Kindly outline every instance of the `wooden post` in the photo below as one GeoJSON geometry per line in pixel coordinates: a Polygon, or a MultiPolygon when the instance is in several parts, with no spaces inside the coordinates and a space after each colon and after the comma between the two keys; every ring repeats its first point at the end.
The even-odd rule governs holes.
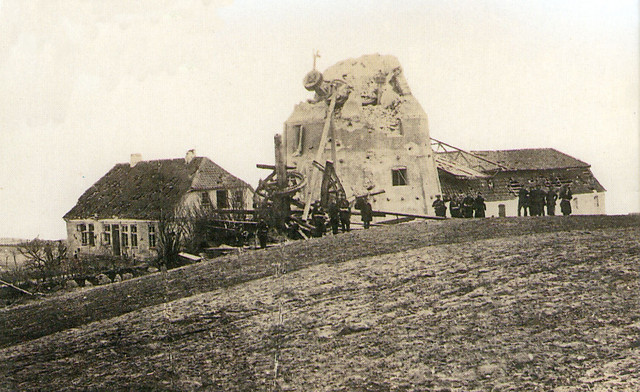
{"type": "MultiPolygon", "coordinates": [[[[282,149],[282,137],[279,133],[274,136],[275,158],[275,168],[278,188],[282,190],[286,189],[288,184],[287,175],[287,168],[282,149]]],[[[274,198],[275,220],[276,226],[281,229],[285,227],[285,218],[289,216],[290,212],[290,206],[288,200],[288,196],[284,195],[276,195],[274,198]]]]}
{"type": "MultiPolygon", "coordinates": [[[[336,93],[334,88],[332,86],[332,97],[328,108],[323,131],[314,162],[320,163],[322,161],[322,157],[331,127],[332,120],[336,102],[336,93]]],[[[313,187],[314,185],[314,176],[316,171],[311,169],[309,181],[307,184],[308,188],[307,197],[302,217],[303,220],[307,220],[309,213],[314,191],[313,187]]]]}

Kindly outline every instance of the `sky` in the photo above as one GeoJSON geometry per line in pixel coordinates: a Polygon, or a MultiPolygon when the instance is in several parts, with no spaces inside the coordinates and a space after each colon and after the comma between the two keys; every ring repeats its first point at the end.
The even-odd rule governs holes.
{"type": "Polygon", "coordinates": [[[162,0],[144,1],[0,0],[0,237],[57,239],[66,237],[63,215],[74,206],[80,195],[117,163],[128,162],[131,153],[141,153],[144,159],[180,158],[192,148],[254,186],[268,173],[254,165],[274,162],[273,136],[281,131],[295,104],[310,97],[301,82],[313,65],[312,51],[319,50],[318,69],[323,70],[341,60],[377,53],[397,56],[412,91],[429,116],[430,136],[461,148],[471,150],[551,147],[591,164],[593,172],[607,190],[606,209],[609,214],[640,212],[640,80],[639,0],[567,1],[457,0],[439,1],[272,1],[162,0]]]}

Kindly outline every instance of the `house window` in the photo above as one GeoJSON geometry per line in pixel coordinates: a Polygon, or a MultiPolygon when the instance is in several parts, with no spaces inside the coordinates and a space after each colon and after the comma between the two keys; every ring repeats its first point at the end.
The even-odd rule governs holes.
{"type": "Polygon", "coordinates": [[[111,245],[111,225],[107,225],[109,224],[105,225],[104,224],[103,240],[103,244],[106,245],[111,245]]]}
{"type": "Polygon", "coordinates": [[[212,208],[212,203],[208,192],[202,192],[201,195],[201,206],[204,208],[212,208]]]}
{"type": "Polygon", "coordinates": [[[148,228],[149,238],[149,246],[152,248],[156,247],[156,229],[154,224],[149,224],[148,228]]]}
{"type": "Polygon", "coordinates": [[[232,208],[239,209],[243,209],[244,207],[244,191],[241,189],[234,191],[234,199],[232,208]]]}
{"type": "Polygon", "coordinates": [[[94,229],[94,225],[92,224],[81,224],[77,225],[77,230],[81,232],[81,240],[82,246],[95,246],[94,229]]]}
{"type": "Polygon", "coordinates": [[[599,207],[599,199],[598,195],[595,195],[594,198],[595,203],[596,207],[599,207]]]}
{"type": "Polygon", "coordinates": [[[135,225],[130,225],[131,245],[133,247],[137,247],[138,245],[137,230],[137,226],[135,225]]]}
{"type": "Polygon", "coordinates": [[[395,186],[402,186],[407,185],[407,171],[406,166],[402,168],[392,169],[392,185],[395,186]]]}
{"type": "Polygon", "coordinates": [[[123,247],[127,247],[129,246],[129,242],[128,227],[127,225],[122,225],[121,228],[121,246],[123,247]]]}
{"type": "Polygon", "coordinates": [[[227,190],[217,190],[216,193],[217,208],[220,209],[228,208],[228,197],[227,190]]]}

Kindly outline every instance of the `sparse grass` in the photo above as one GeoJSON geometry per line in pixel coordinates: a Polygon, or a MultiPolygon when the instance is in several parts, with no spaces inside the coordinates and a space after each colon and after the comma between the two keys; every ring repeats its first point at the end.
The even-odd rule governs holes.
{"type": "Polygon", "coordinates": [[[626,369],[640,366],[640,359],[631,351],[637,341],[639,238],[640,217],[543,217],[419,223],[361,231],[218,259],[168,272],[166,288],[161,274],[62,295],[34,303],[0,311],[0,341],[6,348],[0,351],[0,381],[19,390],[37,390],[44,380],[51,389],[86,390],[268,390],[272,384],[273,354],[279,346],[281,366],[279,383],[283,389],[303,390],[548,390],[558,386],[577,386],[569,391],[619,385],[616,390],[635,390],[634,378],[623,378],[626,369]],[[284,326],[277,325],[279,299],[286,310],[284,326]],[[279,277],[274,276],[276,261],[289,272],[279,277]],[[597,381],[585,381],[599,372],[604,375],[597,381]]]}

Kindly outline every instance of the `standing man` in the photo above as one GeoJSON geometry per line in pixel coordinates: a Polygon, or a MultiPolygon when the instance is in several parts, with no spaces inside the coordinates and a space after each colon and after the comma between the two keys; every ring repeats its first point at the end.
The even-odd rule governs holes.
{"type": "Polygon", "coordinates": [[[339,206],[339,213],[341,228],[342,232],[346,232],[350,231],[350,227],[351,209],[349,201],[346,199],[341,199],[339,206]]]}
{"type": "Polygon", "coordinates": [[[268,234],[268,226],[264,219],[260,219],[260,220],[257,225],[257,236],[259,240],[260,246],[262,249],[266,248],[267,244],[268,234]]]}
{"type": "Polygon", "coordinates": [[[340,221],[340,210],[338,206],[335,202],[331,201],[328,208],[329,221],[332,229],[332,233],[335,235],[338,234],[339,225],[340,221]]]}
{"type": "Polygon", "coordinates": [[[564,216],[569,216],[572,212],[571,203],[572,197],[572,193],[570,185],[562,185],[559,196],[561,200],[560,205],[561,211],[564,216]]]}
{"type": "Polygon", "coordinates": [[[446,206],[444,202],[441,198],[441,195],[436,195],[436,200],[433,202],[432,207],[434,208],[435,214],[438,217],[446,217],[446,206]]]}
{"type": "Polygon", "coordinates": [[[460,205],[461,207],[460,201],[458,195],[453,195],[451,198],[449,206],[451,218],[459,218],[460,216],[460,205]]]}
{"type": "Polygon", "coordinates": [[[361,217],[363,222],[364,228],[365,229],[369,229],[370,225],[370,223],[372,220],[372,207],[368,200],[366,200],[362,207],[361,212],[361,217]]]}
{"type": "Polygon", "coordinates": [[[323,208],[321,206],[319,201],[315,201],[313,205],[312,214],[312,222],[314,227],[313,236],[316,237],[322,237],[324,233],[325,229],[325,216],[323,208]]]}
{"type": "Polygon", "coordinates": [[[527,212],[529,208],[529,191],[527,187],[522,185],[518,193],[518,216],[521,216],[521,210],[524,210],[524,214],[525,218],[527,216],[527,212]]]}
{"type": "Polygon", "coordinates": [[[552,186],[550,186],[546,196],[547,215],[552,216],[556,215],[555,214],[555,210],[556,202],[558,197],[555,188],[552,186]]]}
{"type": "Polygon", "coordinates": [[[474,201],[473,206],[475,214],[475,218],[483,218],[485,217],[485,213],[486,207],[485,201],[480,192],[478,192],[477,196],[474,201]]]}
{"type": "Polygon", "coordinates": [[[531,216],[539,216],[540,214],[539,208],[541,203],[542,197],[539,186],[537,185],[532,189],[530,190],[529,203],[529,211],[531,216]]]}
{"type": "Polygon", "coordinates": [[[547,187],[543,186],[540,189],[540,201],[539,210],[540,216],[545,216],[545,210],[547,195],[548,194],[547,187]]]}
{"type": "Polygon", "coordinates": [[[468,193],[462,202],[462,209],[463,217],[466,218],[473,218],[473,213],[474,199],[471,194],[472,193],[468,193]]]}

